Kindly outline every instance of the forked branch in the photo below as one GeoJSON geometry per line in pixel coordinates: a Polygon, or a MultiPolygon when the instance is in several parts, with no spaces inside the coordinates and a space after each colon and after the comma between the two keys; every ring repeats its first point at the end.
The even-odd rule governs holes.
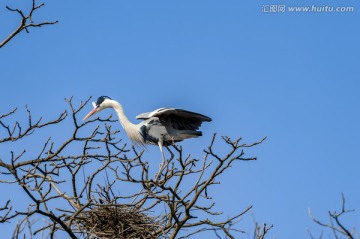
{"type": "MultiPolygon", "coordinates": [[[[346,209],[345,204],[345,197],[343,193],[341,194],[342,198],[342,202],[341,209],[339,212],[335,211],[331,212],[332,211],[328,211],[329,221],[328,223],[323,222],[314,217],[310,209],[308,209],[308,212],[311,218],[314,222],[322,227],[326,228],[331,230],[335,238],[341,238],[341,236],[346,236],[347,239],[357,239],[360,237],[356,237],[356,233],[355,228],[350,229],[344,225],[344,224],[341,219],[345,215],[354,211],[353,209],[346,209]]],[[[308,232],[311,238],[315,238],[314,237],[311,233],[312,232],[308,232]]],[[[322,233],[320,237],[321,238],[322,237],[322,233]]]]}
{"type": "Polygon", "coordinates": [[[44,3],[39,4],[37,5],[34,0],[32,0],[32,3],[30,11],[28,13],[24,13],[24,11],[20,9],[7,6],[6,5],[6,9],[12,12],[17,13],[20,18],[20,22],[17,28],[4,39],[0,44],[0,48],[1,48],[17,35],[21,32],[25,30],[28,34],[30,29],[31,28],[36,28],[41,27],[47,25],[52,25],[58,23],[58,21],[43,21],[37,22],[33,20],[34,15],[39,9],[45,5],[44,3]]]}

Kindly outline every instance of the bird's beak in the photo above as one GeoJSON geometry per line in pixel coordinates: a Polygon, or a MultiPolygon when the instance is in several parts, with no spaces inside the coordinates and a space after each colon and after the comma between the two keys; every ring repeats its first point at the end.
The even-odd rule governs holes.
{"type": "Polygon", "coordinates": [[[99,108],[98,107],[94,107],[94,109],[89,112],[84,118],[83,121],[84,121],[90,117],[91,116],[95,114],[99,111],[99,108]]]}

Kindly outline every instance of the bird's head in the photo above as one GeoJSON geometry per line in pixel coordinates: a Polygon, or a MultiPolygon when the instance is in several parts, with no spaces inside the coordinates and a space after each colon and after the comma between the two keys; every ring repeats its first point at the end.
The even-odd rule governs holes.
{"type": "Polygon", "coordinates": [[[84,118],[83,120],[85,120],[89,118],[91,116],[99,112],[104,109],[111,107],[110,101],[111,103],[112,99],[110,97],[106,96],[102,96],[98,98],[96,102],[92,102],[92,104],[94,107],[84,118]]]}

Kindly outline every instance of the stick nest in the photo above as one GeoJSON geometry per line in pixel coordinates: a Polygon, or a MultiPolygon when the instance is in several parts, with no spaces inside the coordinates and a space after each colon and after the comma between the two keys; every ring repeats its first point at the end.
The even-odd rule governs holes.
{"type": "Polygon", "coordinates": [[[125,205],[100,205],[80,213],[75,219],[78,225],[80,231],[86,235],[86,238],[119,239],[154,239],[159,238],[161,233],[157,233],[162,226],[159,219],[149,216],[135,208],[125,205]]]}

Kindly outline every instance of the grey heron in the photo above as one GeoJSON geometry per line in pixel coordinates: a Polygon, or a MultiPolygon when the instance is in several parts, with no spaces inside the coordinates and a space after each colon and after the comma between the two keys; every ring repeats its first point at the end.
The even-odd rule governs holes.
{"type": "Polygon", "coordinates": [[[186,139],[198,137],[202,135],[202,132],[198,130],[201,125],[204,121],[210,122],[212,119],[204,115],[186,110],[173,108],[161,108],[153,111],[140,114],[135,118],[144,120],[138,124],[134,124],[129,121],[125,114],[121,104],[107,96],[102,96],[97,99],[97,101],[92,103],[94,107],[84,118],[83,120],[87,119],[91,116],[107,108],[113,108],[117,113],[119,120],[127,135],[133,142],[134,144],[144,146],[148,144],[158,145],[162,155],[163,164],[165,160],[163,149],[163,146],[168,146],[186,139]]]}

